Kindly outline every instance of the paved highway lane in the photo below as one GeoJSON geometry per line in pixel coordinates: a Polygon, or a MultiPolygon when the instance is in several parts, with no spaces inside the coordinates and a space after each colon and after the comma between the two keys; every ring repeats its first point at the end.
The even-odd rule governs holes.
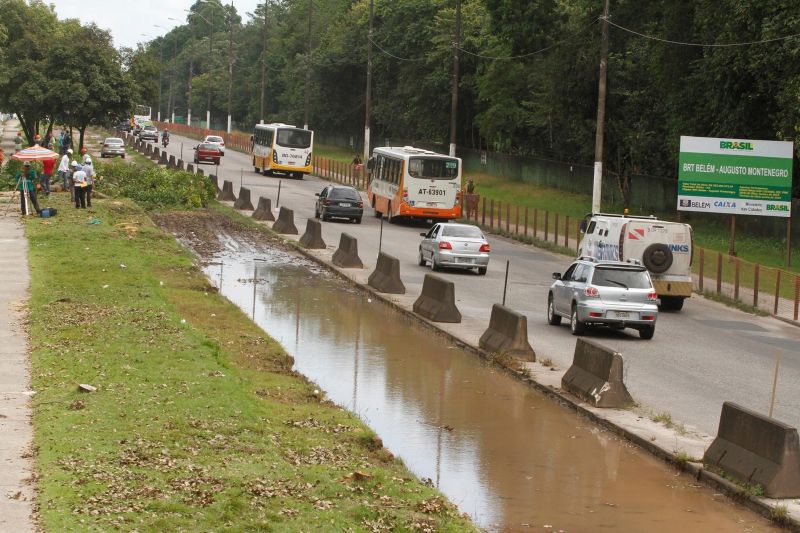
{"type": "MultiPolygon", "coordinates": [[[[634,330],[591,332],[589,337],[621,352],[625,359],[627,384],[634,398],[655,413],[667,412],[675,419],[710,435],[716,435],[722,401],[730,400],[762,412],[768,410],[776,353],[783,351],[774,416],[794,426],[800,426],[800,329],[768,317],[756,317],[705,299],[692,297],[681,312],[660,314],[653,340],[643,341],[634,330]]],[[[569,258],[498,237],[490,237],[492,257],[487,276],[480,276],[471,272],[447,271],[441,274],[455,283],[457,303],[464,317],[463,324],[445,328],[475,343],[487,326],[492,303],[501,302],[506,259],[511,261],[507,305],[527,316],[530,341],[540,360],[548,357],[561,369],[567,368],[571,362],[575,341],[567,326],[553,327],[545,323],[545,305],[552,272],[563,272],[570,263],[569,258]]],[[[383,250],[399,258],[407,295],[397,300],[410,302],[419,294],[424,275],[430,269],[417,266],[417,250],[422,226],[393,225],[383,222],[383,250]]],[[[270,197],[275,206],[279,178],[256,175],[247,155],[228,150],[219,169],[220,179],[232,181],[237,194],[241,182],[251,190],[254,205],[259,196],[270,197]]],[[[368,207],[361,225],[344,222],[323,222],[323,237],[329,246],[337,246],[341,232],[345,231],[358,238],[360,255],[366,266],[364,279],[374,267],[378,250],[379,222],[368,207]]],[[[280,205],[295,209],[296,224],[302,234],[306,219],[313,216],[315,192],[320,192],[327,182],[312,176],[300,181],[282,178],[280,205]]],[[[185,158],[190,161],[195,141],[173,135],[168,151],[178,156],[183,141],[185,158]]],[[[202,165],[207,175],[214,172],[213,166],[202,165]]]]}

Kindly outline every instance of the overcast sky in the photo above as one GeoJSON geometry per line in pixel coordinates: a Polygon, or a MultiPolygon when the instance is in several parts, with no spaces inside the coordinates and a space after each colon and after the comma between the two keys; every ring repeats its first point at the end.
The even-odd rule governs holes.
{"type": "MultiPolygon", "coordinates": [[[[77,18],[84,22],[93,22],[103,29],[110,30],[116,47],[126,46],[133,47],[140,42],[145,42],[165,33],[175,26],[185,23],[186,11],[195,0],[58,0],[55,4],[56,13],[60,19],[69,18],[77,18]],[[155,24],[166,29],[154,27],[155,24]]],[[[248,18],[247,13],[253,11],[262,0],[234,0],[232,1],[245,22],[248,18]]],[[[232,0],[221,0],[225,4],[229,4],[232,0]]]]}

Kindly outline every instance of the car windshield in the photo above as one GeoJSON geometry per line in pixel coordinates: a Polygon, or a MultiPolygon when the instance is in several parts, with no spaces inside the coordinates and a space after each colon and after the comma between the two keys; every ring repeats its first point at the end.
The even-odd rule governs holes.
{"type": "Polygon", "coordinates": [[[202,150],[210,150],[215,151],[219,150],[217,146],[213,144],[204,143],[200,145],[199,144],[199,149],[202,150]]]}
{"type": "Polygon", "coordinates": [[[354,189],[344,188],[335,188],[330,191],[329,198],[333,199],[346,200],[360,201],[360,198],[358,194],[354,189]]]}
{"type": "Polygon", "coordinates": [[[154,126],[144,126],[144,130],[151,131],[157,131],[156,127],[154,126]]]}
{"type": "Polygon", "coordinates": [[[458,161],[454,159],[440,158],[426,158],[416,157],[409,160],[409,175],[414,178],[437,179],[452,179],[458,177],[458,161]]]}
{"type": "Polygon", "coordinates": [[[311,144],[311,132],[307,130],[282,128],[277,131],[277,143],[279,146],[291,148],[300,148],[302,149],[309,148],[311,144]]]}
{"type": "Polygon", "coordinates": [[[629,268],[607,267],[598,266],[595,270],[592,279],[592,284],[597,286],[610,287],[618,287],[634,289],[650,289],[652,286],[646,270],[629,268]]]}
{"type": "Polygon", "coordinates": [[[472,226],[443,226],[442,236],[447,237],[468,238],[483,239],[483,235],[479,228],[472,226]]]}
{"type": "Polygon", "coordinates": [[[108,138],[105,140],[105,144],[123,144],[123,140],[119,138],[108,138]]]}
{"type": "Polygon", "coordinates": [[[209,136],[206,138],[206,142],[217,143],[223,142],[223,140],[221,137],[215,136],[209,136]]]}

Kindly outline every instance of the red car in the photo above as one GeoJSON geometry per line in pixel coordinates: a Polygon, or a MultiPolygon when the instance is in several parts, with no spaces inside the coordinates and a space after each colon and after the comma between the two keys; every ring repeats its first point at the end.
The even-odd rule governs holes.
{"type": "Polygon", "coordinates": [[[195,147],[194,163],[199,165],[199,164],[204,162],[219,165],[222,154],[219,146],[209,143],[201,143],[195,147]]]}

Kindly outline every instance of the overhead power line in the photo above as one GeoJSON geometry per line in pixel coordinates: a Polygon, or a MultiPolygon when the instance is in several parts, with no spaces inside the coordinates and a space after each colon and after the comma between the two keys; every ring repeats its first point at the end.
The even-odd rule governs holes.
{"type": "Polygon", "coordinates": [[[370,37],[367,39],[384,54],[400,61],[408,61],[412,62],[417,61],[424,61],[426,58],[403,58],[389,52],[383,48],[376,42],[370,37]]]}
{"type": "Polygon", "coordinates": [[[471,52],[459,47],[458,50],[465,53],[482,59],[493,60],[513,60],[520,59],[536,55],[547,51],[570,41],[586,32],[590,28],[595,25],[596,22],[603,17],[598,16],[588,24],[580,30],[566,38],[556,42],[541,49],[531,52],[523,54],[511,56],[489,56],[471,52]]]}
{"type": "Polygon", "coordinates": [[[717,48],[736,47],[747,46],[775,42],[796,38],[800,37],[800,33],[786,36],[760,40],[734,43],[701,43],[685,42],[667,39],[645,34],[636,31],[625,27],[607,19],[608,24],[614,27],[637,36],[664,43],[683,46],[717,48]]]}

